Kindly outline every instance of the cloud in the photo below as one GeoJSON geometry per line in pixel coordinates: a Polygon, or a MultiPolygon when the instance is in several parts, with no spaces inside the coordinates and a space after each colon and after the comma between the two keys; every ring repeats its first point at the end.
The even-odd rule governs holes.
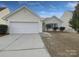
{"type": "Polygon", "coordinates": [[[19,1],[17,2],[21,5],[29,4],[27,5],[40,5],[40,3],[39,2],[35,2],[23,1],[19,1]]]}
{"type": "Polygon", "coordinates": [[[38,6],[42,8],[44,8],[44,6],[42,6],[40,2],[35,2],[23,1],[18,1],[19,5],[24,5],[35,6],[37,7],[38,6]]]}
{"type": "Polygon", "coordinates": [[[49,9],[51,9],[54,10],[52,9],[56,10],[57,8],[55,6],[51,5],[49,5],[49,9]]]}
{"type": "Polygon", "coordinates": [[[38,2],[28,2],[29,5],[40,5],[40,3],[38,2]]]}
{"type": "Polygon", "coordinates": [[[45,11],[41,11],[38,13],[41,17],[45,18],[48,17],[57,16],[59,18],[62,16],[63,12],[49,12],[45,11]]]}
{"type": "Polygon", "coordinates": [[[44,14],[48,12],[45,11],[40,11],[39,14],[44,14]]]}
{"type": "Polygon", "coordinates": [[[0,7],[8,7],[5,5],[0,5],[0,7]]]}
{"type": "Polygon", "coordinates": [[[70,10],[74,10],[76,5],[79,3],[77,2],[68,2],[68,5],[67,3],[66,7],[72,9],[70,10]]]}
{"type": "Polygon", "coordinates": [[[28,5],[33,6],[33,5],[37,7],[38,6],[42,8],[46,8],[42,5],[41,4],[40,2],[29,2],[28,5]]]}
{"type": "Polygon", "coordinates": [[[21,5],[27,4],[27,1],[18,1],[18,4],[21,5]]]}
{"type": "Polygon", "coordinates": [[[1,2],[0,3],[0,7],[7,7],[7,5],[5,3],[1,2]]]}

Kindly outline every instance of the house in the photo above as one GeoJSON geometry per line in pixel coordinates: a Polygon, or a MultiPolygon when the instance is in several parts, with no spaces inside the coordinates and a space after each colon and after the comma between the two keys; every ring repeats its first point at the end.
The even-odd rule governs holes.
{"type": "Polygon", "coordinates": [[[12,34],[17,33],[38,33],[42,32],[42,22],[39,16],[37,15],[26,7],[24,6],[22,6],[22,7],[16,10],[15,12],[11,13],[3,18],[3,19],[7,21],[9,29],[8,32],[12,34]]]}
{"type": "Polygon", "coordinates": [[[5,20],[2,19],[3,17],[10,13],[9,9],[5,7],[0,7],[0,24],[7,24],[5,20]]]}
{"type": "Polygon", "coordinates": [[[47,31],[46,25],[48,24],[52,27],[48,30],[51,31],[52,31],[52,28],[57,27],[61,27],[62,23],[62,21],[58,18],[55,16],[53,16],[49,18],[45,18],[43,21],[44,25],[44,29],[43,27],[44,31],[47,31]]]}
{"type": "Polygon", "coordinates": [[[69,21],[72,19],[73,13],[72,11],[68,11],[64,12],[64,13],[60,18],[60,19],[55,16],[49,17],[50,18],[45,18],[43,21],[43,30],[46,31],[47,31],[46,24],[52,25],[51,26],[51,27],[49,31],[52,31],[52,28],[57,27],[65,27],[65,30],[63,31],[68,32],[77,32],[75,30],[70,27],[69,21]]]}
{"type": "MultiPolygon", "coordinates": [[[[5,11],[3,12],[2,11],[2,15],[0,14],[1,17],[3,17],[4,21],[6,21],[9,27],[9,28],[8,32],[11,33],[39,33],[43,31],[41,30],[46,31],[47,31],[47,29],[46,25],[49,24],[50,26],[49,32],[50,31],[54,30],[51,28],[57,27],[61,27],[61,26],[65,27],[65,31],[68,32],[75,32],[74,29],[73,29],[69,26],[69,22],[73,15],[72,11],[70,11],[64,12],[64,13],[60,19],[55,16],[54,16],[47,18],[43,19],[43,20],[36,14],[27,8],[28,7],[23,6],[22,7],[16,10],[15,12],[8,14],[9,13],[8,9],[3,10],[5,11]],[[3,13],[4,15],[8,15],[4,17],[3,15],[3,13]],[[8,12],[6,14],[4,12],[5,12],[8,12]]],[[[1,19],[3,18],[0,18],[1,19]]]]}
{"type": "Polygon", "coordinates": [[[64,13],[60,19],[62,20],[62,26],[65,27],[65,31],[68,32],[75,32],[75,30],[70,27],[69,21],[72,19],[73,13],[72,11],[68,11],[64,12],[64,13]]]}

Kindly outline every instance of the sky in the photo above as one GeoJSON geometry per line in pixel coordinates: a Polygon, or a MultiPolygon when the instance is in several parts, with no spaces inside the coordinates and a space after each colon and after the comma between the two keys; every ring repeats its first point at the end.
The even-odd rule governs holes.
{"type": "Polygon", "coordinates": [[[41,17],[45,18],[48,17],[56,16],[60,18],[63,14],[65,11],[74,11],[75,10],[75,6],[76,6],[78,2],[74,1],[76,2],[68,1],[0,1],[0,7],[5,7],[9,8],[11,12],[12,12],[24,5],[28,8],[32,10],[34,12],[41,17]]]}

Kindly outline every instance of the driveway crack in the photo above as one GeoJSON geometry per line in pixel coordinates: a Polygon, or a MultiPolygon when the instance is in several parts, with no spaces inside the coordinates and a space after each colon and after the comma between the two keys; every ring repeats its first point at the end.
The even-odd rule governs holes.
{"type": "Polygon", "coordinates": [[[21,35],[18,37],[13,41],[5,47],[0,50],[0,52],[3,51],[11,45],[18,40],[20,40],[18,39],[22,37],[22,35],[21,35]]]}

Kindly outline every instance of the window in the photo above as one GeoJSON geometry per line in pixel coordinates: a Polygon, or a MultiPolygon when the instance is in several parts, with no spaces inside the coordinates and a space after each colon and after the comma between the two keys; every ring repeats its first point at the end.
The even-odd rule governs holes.
{"type": "Polygon", "coordinates": [[[51,24],[51,26],[52,28],[57,27],[58,27],[58,24],[56,23],[55,23],[51,24]]]}
{"type": "Polygon", "coordinates": [[[58,24],[56,23],[54,23],[54,27],[58,27],[58,24]]]}
{"type": "Polygon", "coordinates": [[[48,28],[51,28],[58,27],[58,24],[56,23],[52,23],[50,24],[46,24],[47,29],[48,28]]]}

